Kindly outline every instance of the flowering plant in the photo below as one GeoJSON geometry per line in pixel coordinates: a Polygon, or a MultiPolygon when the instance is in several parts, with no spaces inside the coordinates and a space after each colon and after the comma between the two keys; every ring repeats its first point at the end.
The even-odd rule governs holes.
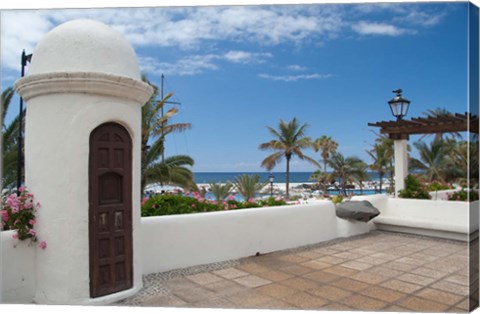
{"type": "MultiPolygon", "coordinates": [[[[2,209],[0,212],[2,220],[1,223],[3,230],[16,230],[16,232],[13,236],[14,239],[23,240],[30,239],[31,242],[36,242],[38,239],[37,234],[34,228],[36,223],[35,216],[36,211],[40,208],[40,204],[34,202],[34,195],[22,186],[19,190],[20,194],[17,196],[16,194],[2,195],[2,209]]],[[[41,240],[39,247],[43,249],[46,248],[46,242],[41,240]]]]}

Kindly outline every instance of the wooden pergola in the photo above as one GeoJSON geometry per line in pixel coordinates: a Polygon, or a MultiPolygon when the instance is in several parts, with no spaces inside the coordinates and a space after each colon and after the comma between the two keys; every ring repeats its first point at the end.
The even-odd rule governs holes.
{"type": "Polygon", "coordinates": [[[368,123],[369,126],[380,127],[380,134],[389,134],[389,138],[394,140],[395,176],[395,193],[404,188],[404,180],[408,173],[408,161],[407,142],[410,135],[417,134],[431,134],[453,132],[467,132],[479,134],[479,117],[470,113],[446,114],[435,116],[412,118],[410,120],[384,121],[373,123],[368,123]]]}
{"type": "Polygon", "coordinates": [[[373,123],[368,123],[369,126],[380,127],[380,134],[388,134],[391,139],[404,139],[408,140],[410,134],[430,134],[450,132],[470,132],[478,134],[479,132],[479,120],[477,115],[472,115],[472,113],[466,113],[462,114],[457,113],[434,116],[411,118],[411,120],[384,121],[373,123]]]}

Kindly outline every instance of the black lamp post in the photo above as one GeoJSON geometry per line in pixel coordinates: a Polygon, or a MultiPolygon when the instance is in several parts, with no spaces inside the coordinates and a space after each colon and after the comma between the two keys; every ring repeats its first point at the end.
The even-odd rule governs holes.
{"type": "MultiPolygon", "coordinates": [[[[21,194],[19,190],[22,183],[22,172],[23,160],[22,156],[23,136],[22,128],[23,124],[23,99],[24,98],[20,97],[19,116],[19,127],[18,142],[17,165],[17,195],[21,194]]],[[[27,55],[23,49],[21,57],[21,77],[24,77],[25,73],[25,69],[27,62],[31,62],[32,54],[27,55]]]]}
{"type": "Polygon", "coordinates": [[[270,182],[271,192],[271,197],[273,197],[273,186],[274,178],[275,178],[271,172],[268,178],[270,182]]]}
{"type": "Polygon", "coordinates": [[[396,93],[396,97],[395,97],[389,101],[388,102],[389,105],[393,115],[397,118],[397,122],[398,121],[402,120],[403,117],[407,115],[408,109],[409,109],[410,101],[402,97],[401,92],[402,94],[402,89],[397,89],[399,90],[395,90],[392,92],[396,93]]]}

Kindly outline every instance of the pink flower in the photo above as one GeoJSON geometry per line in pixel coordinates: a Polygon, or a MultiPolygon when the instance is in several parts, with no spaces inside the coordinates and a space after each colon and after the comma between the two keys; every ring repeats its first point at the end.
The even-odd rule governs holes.
{"type": "Polygon", "coordinates": [[[28,232],[30,235],[35,236],[36,235],[36,231],[32,229],[31,228],[28,232]]]}
{"type": "Polygon", "coordinates": [[[299,200],[297,200],[295,204],[299,205],[300,203],[301,205],[301,201],[299,200]]]}
{"type": "Polygon", "coordinates": [[[235,200],[235,197],[231,194],[230,194],[227,199],[228,200],[230,201],[235,200]]]}
{"type": "Polygon", "coordinates": [[[11,208],[13,213],[17,213],[20,209],[20,205],[21,205],[19,198],[14,194],[12,194],[7,197],[7,202],[6,200],[7,206],[11,208]]]}
{"type": "Polygon", "coordinates": [[[18,233],[14,233],[12,236],[12,239],[16,240],[17,238],[18,240],[18,233]]]}
{"type": "Polygon", "coordinates": [[[22,192],[26,189],[24,188],[26,187],[23,186],[19,187],[18,191],[21,193],[22,192]]]}
{"type": "Polygon", "coordinates": [[[31,219],[30,221],[29,219],[29,224],[33,226],[34,225],[36,224],[36,220],[35,219],[31,219]]]}
{"type": "Polygon", "coordinates": [[[141,202],[142,207],[148,199],[147,197],[144,197],[141,202]]]}
{"type": "Polygon", "coordinates": [[[194,204],[192,204],[191,207],[194,208],[197,206],[194,204]]]}
{"type": "Polygon", "coordinates": [[[3,221],[8,221],[9,216],[7,211],[5,210],[1,210],[0,213],[3,221]]]}
{"type": "Polygon", "coordinates": [[[185,194],[185,196],[189,196],[190,194],[190,192],[186,191],[185,194]]]}
{"type": "Polygon", "coordinates": [[[41,241],[38,246],[40,248],[43,250],[47,247],[47,245],[46,241],[41,241]]]}
{"type": "Polygon", "coordinates": [[[248,201],[249,203],[253,203],[256,201],[252,198],[249,198],[248,201]]]}

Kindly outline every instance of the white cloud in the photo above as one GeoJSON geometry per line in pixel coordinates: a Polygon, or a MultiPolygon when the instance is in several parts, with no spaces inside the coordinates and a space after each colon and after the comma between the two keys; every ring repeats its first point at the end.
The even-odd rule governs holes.
{"type": "Polygon", "coordinates": [[[303,66],[297,65],[290,65],[286,67],[288,68],[286,69],[293,71],[304,71],[308,69],[308,68],[303,66]]]}
{"type": "Polygon", "coordinates": [[[266,58],[270,58],[274,56],[270,53],[254,53],[243,51],[229,51],[222,57],[226,60],[235,63],[247,64],[256,63],[262,63],[264,62],[266,58]]]}
{"type": "Polygon", "coordinates": [[[278,76],[266,74],[259,74],[259,78],[269,79],[274,81],[293,82],[300,80],[319,79],[325,79],[333,77],[333,75],[329,74],[323,74],[313,73],[315,74],[294,75],[288,75],[278,76]]]}
{"type": "Polygon", "coordinates": [[[364,35],[377,35],[398,36],[407,33],[411,32],[411,31],[388,24],[362,21],[353,25],[352,24],[352,29],[358,33],[364,35]]]}
{"type": "Polygon", "coordinates": [[[260,53],[241,51],[228,51],[227,53],[221,54],[192,55],[178,59],[175,63],[159,62],[156,58],[139,56],[139,61],[141,69],[144,72],[157,74],[162,73],[169,75],[189,76],[201,74],[208,70],[218,70],[220,61],[245,64],[260,63],[264,62],[266,58],[270,58],[274,56],[269,53],[260,53]]]}

